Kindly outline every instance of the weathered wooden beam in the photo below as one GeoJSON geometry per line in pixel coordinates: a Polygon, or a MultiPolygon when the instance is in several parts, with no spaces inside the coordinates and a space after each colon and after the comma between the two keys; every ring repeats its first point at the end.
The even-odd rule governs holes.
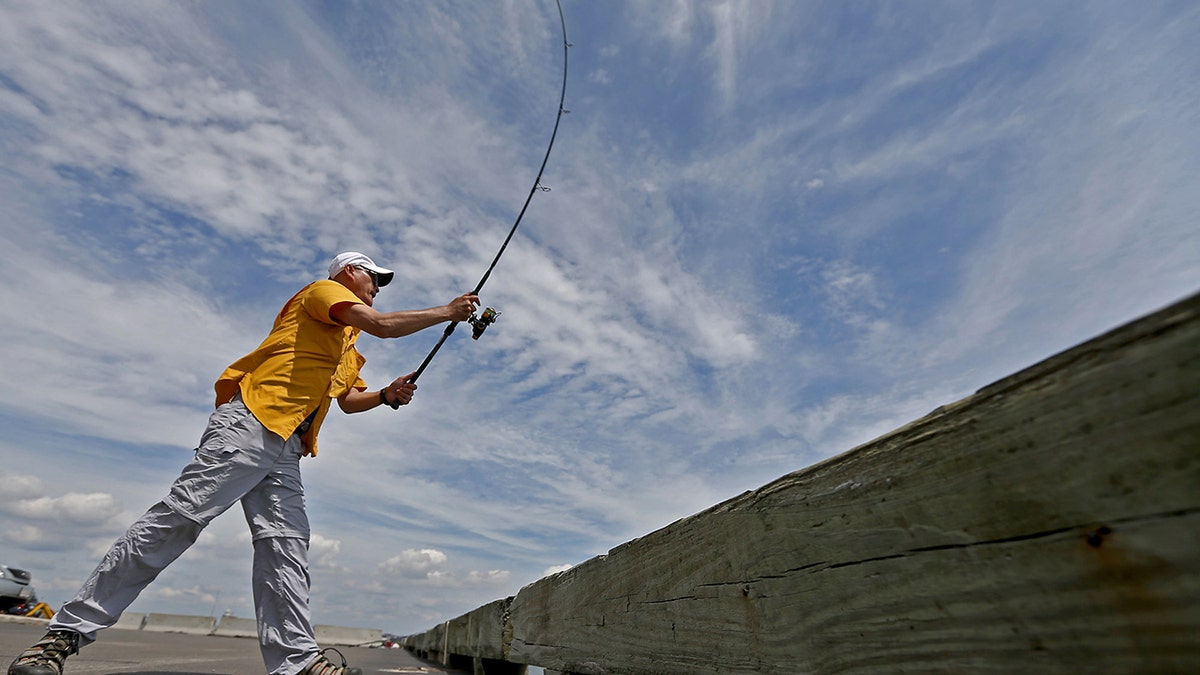
{"type": "Polygon", "coordinates": [[[512,659],[576,673],[773,673],[907,671],[1137,672],[1200,668],[1200,301],[1194,298],[1045,361],[864,446],[776,481],[522,590],[512,602],[512,659]]]}
{"type": "Polygon", "coordinates": [[[405,637],[401,641],[404,647],[422,658],[440,661],[444,652],[446,640],[446,623],[438,625],[423,633],[405,637]]]}
{"type": "Polygon", "coordinates": [[[447,639],[447,650],[452,653],[494,660],[505,660],[508,656],[508,646],[511,640],[511,625],[509,621],[509,608],[512,597],[492,602],[450,621],[447,639]]]}
{"type": "Polygon", "coordinates": [[[871,672],[1200,672],[1200,294],[1037,364],[874,441],[725,502],[521,590],[507,606],[509,619],[492,632],[512,629],[502,649],[507,660],[578,674],[679,674],[871,672]]]}

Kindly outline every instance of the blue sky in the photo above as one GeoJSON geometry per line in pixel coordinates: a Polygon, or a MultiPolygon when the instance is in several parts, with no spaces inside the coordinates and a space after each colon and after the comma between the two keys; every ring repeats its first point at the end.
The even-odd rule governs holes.
{"type": "MultiPolygon", "coordinates": [[[[539,192],[482,296],[504,314],[478,343],[460,329],[431,364],[410,407],[332,418],[323,431],[321,457],[303,464],[311,519],[315,621],[414,633],[770,480],[854,447],[1010,373],[1200,289],[1200,46],[1200,6],[1187,2],[564,2],[571,56],[565,116],[539,192]]],[[[13,2],[0,3],[0,247],[4,254],[0,370],[2,562],[31,570],[43,600],[66,601],[114,537],[164,493],[195,445],[212,404],[212,382],[227,364],[258,345],[280,305],[342,250],[361,249],[398,273],[376,302],[382,310],[440,305],[478,282],[528,193],[552,130],[563,72],[556,7],[547,1],[291,3],[13,2]]],[[[235,510],[218,520],[135,604],[133,610],[252,616],[247,529],[235,510]]],[[[371,387],[413,370],[437,340],[439,329],[398,341],[362,340],[371,387]]]]}

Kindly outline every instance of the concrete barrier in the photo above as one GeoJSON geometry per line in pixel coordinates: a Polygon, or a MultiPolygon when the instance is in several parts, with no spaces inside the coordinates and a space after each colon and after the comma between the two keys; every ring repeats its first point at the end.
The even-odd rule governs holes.
{"type": "Polygon", "coordinates": [[[315,625],[314,629],[317,641],[321,645],[347,646],[368,644],[382,641],[382,629],[375,629],[320,625],[315,625]]]}
{"type": "Polygon", "coordinates": [[[141,630],[147,616],[143,613],[127,613],[121,615],[116,624],[113,625],[112,628],[128,630],[141,630]]]}
{"type": "Polygon", "coordinates": [[[211,634],[215,636],[228,637],[257,638],[257,624],[255,619],[240,618],[232,616],[223,616],[217,626],[211,634]]]}
{"type": "Polygon", "coordinates": [[[216,624],[215,618],[206,616],[197,616],[155,613],[148,613],[141,629],[150,632],[179,633],[197,635],[207,635],[213,632],[216,624]]]}
{"type": "Polygon", "coordinates": [[[49,619],[37,617],[30,617],[11,615],[0,613],[0,623],[6,623],[30,625],[45,627],[49,623],[49,619]]]}

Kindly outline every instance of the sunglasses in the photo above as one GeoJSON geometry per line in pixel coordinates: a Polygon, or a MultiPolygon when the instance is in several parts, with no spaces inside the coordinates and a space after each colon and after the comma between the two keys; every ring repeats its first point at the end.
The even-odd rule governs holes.
{"type": "Polygon", "coordinates": [[[359,270],[367,273],[373,282],[376,287],[381,287],[379,277],[377,273],[371,270],[361,266],[355,265],[354,267],[359,270]]]}

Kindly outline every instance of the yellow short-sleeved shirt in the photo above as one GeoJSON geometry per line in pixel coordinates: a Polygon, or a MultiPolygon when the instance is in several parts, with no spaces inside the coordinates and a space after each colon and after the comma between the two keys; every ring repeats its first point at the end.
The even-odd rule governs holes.
{"type": "Polygon", "coordinates": [[[283,306],[270,333],[256,349],[229,366],[215,383],[216,406],[228,402],[239,390],[247,407],[266,428],[285,439],[293,433],[305,418],[316,411],[312,425],[302,437],[305,454],[316,455],[318,431],[333,399],[353,388],[362,390],[367,386],[358,374],[366,360],[354,348],[360,330],[340,323],[331,317],[330,309],[339,303],[363,303],[352,291],[335,280],[318,280],[303,288],[283,306]]]}

